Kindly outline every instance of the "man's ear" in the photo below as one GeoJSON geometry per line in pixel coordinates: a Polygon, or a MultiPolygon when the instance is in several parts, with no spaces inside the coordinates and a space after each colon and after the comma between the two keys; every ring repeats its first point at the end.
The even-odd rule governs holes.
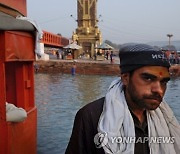
{"type": "Polygon", "coordinates": [[[126,85],[124,86],[128,85],[129,81],[129,73],[123,73],[125,74],[121,74],[121,79],[123,83],[123,85],[126,85]]]}

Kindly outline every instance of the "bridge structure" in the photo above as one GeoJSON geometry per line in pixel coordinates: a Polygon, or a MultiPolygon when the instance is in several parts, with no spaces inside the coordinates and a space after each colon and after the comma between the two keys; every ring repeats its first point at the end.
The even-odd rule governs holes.
{"type": "Polygon", "coordinates": [[[43,39],[42,37],[40,45],[41,47],[40,46],[41,53],[44,55],[40,59],[47,60],[50,58],[55,58],[57,55],[57,53],[61,55],[59,52],[60,51],[62,51],[64,46],[68,45],[70,41],[69,40],[68,38],[64,37],[59,34],[54,34],[54,33],[43,30],[43,39]]]}
{"type": "Polygon", "coordinates": [[[62,48],[67,45],[69,44],[69,39],[66,39],[68,38],[62,36],[58,34],[56,34],[43,30],[43,37],[41,41],[41,43],[44,43],[44,46],[47,47],[62,48]]]}

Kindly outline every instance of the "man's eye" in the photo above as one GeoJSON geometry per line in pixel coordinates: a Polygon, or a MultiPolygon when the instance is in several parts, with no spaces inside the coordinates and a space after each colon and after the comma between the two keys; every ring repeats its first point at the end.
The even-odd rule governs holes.
{"type": "Polygon", "coordinates": [[[145,81],[152,81],[154,80],[150,77],[143,77],[145,81]]]}
{"type": "Polygon", "coordinates": [[[148,74],[142,74],[142,76],[141,76],[143,80],[147,82],[151,82],[156,80],[156,76],[148,74]]]}

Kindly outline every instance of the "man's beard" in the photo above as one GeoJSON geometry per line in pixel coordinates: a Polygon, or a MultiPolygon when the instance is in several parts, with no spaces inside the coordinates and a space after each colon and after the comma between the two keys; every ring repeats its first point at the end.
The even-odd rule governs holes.
{"type": "Polygon", "coordinates": [[[154,110],[159,106],[162,101],[162,97],[157,93],[147,94],[145,94],[141,96],[139,96],[138,92],[132,81],[130,80],[129,84],[127,88],[127,91],[129,94],[131,101],[139,107],[137,108],[140,108],[150,110],[154,110]],[[153,103],[152,100],[157,101],[153,103]]]}

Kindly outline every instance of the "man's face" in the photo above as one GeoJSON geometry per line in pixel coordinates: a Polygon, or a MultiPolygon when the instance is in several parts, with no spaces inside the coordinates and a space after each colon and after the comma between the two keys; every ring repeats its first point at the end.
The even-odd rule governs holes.
{"type": "Polygon", "coordinates": [[[126,84],[126,98],[129,105],[141,109],[154,110],[159,106],[162,100],[166,90],[167,84],[170,78],[168,70],[166,67],[156,66],[145,66],[134,71],[132,75],[130,77],[130,74],[124,75],[127,76],[123,79],[125,86],[126,84]]]}

